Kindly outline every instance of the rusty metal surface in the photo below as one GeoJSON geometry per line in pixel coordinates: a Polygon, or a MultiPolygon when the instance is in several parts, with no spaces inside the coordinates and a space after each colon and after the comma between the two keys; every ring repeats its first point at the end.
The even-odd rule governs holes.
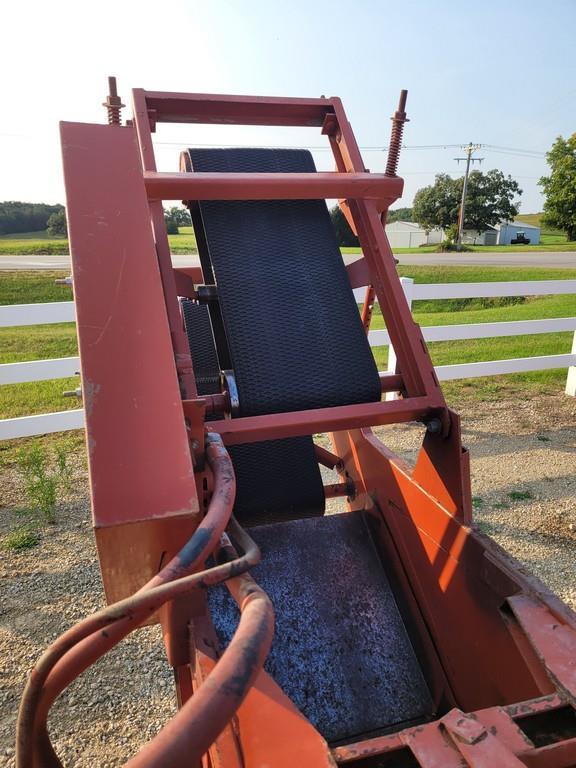
{"type": "Polygon", "coordinates": [[[427,768],[519,768],[524,765],[533,768],[572,768],[576,763],[576,739],[571,728],[565,734],[554,730],[529,737],[521,724],[530,718],[546,714],[552,723],[566,711],[566,703],[558,695],[520,702],[506,707],[493,707],[466,714],[455,707],[437,721],[405,729],[390,735],[374,738],[335,748],[332,753],[339,765],[354,765],[357,761],[381,759],[381,764],[386,766],[405,765],[427,768]],[[405,764],[402,758],[409,758],[405,764]]]}
{"type": "Polygon", "coordinates": [[[108,78],[109,92],[105,101],[102,106],[106,107],[108,120],[109,125],[121,125],[121,110],[125,105],[121,102],[121,98],[118,96],[116,78],[112,76],[108,78]]]}
{"type": "Polygon", "coordinates": [[[209,509],[202,523],[174,558],[134,595],[99,611],[68,630],[49,647],[32,671],[21,700],[17,732],[17,765],[21,768],[29,768],[33,754],[44,755],[52,753],[46,726],[49,709],[61,692],[92,663],[113,647],[169,600],[187,593],[193,588],[206,587],[242,573],[260,559],[259,550],[230,517],[234,498],[235,480],[231,461],[220,440],[213,440],[213,436],[207,440],[207,459],[214,473],[215,488],[209,509]],[[221,535],[227,524],[231,525],[234,534],[244,549],[243,558],[190,576],[219,545],[221,535]]]}
{"type": "MultiPolygon", "coordinates": [[[[431,699],[387,580],[361,512],[268,525],[253,529],[252,534],[262,550],[263,561],[254,571],[254,577],[271,597],[277,616],[277,630],[266,669],[280,686],[325,738],[333,741],[431,715],[431,699]]],[[[237,612],[224,589],[215,589],[209,594],[209,604],[216,629],[222,641],[227,643],[237,622],[237,612]]]]}
{"type": "MultiPolygon", "coordinates": [[[[166,578],[176,577],[175,581],[147,585],[135,595],[101,610],[73,626],[52,644],[33,669],[22,698],[18,720],[16,757],[18,768],[30,768],[34,765],[61,765],[51,745],[46,724],[50,706],[66,685],[88,666],[89,660],[94,661],[142,623],[143,618],[169,601],[194,589],[205,589],[230,579],[229,588],[241,611],[250,606],[245,622],[241,622],[221,666],[217,664],[211,682],[198,701],[189,705],[186,716],[202,727],[194,731],[194,741],[190,741],[190,729],[183,728],[181,718],[176,730],[168,730],[171,734],[180,733],[188,751],[196,749],[195,759],[199,759],[205,749],[205,733],[224,728],[232,713],[223,706],[237,708],[255,677],[267,652],[272,635],[273,613],[269,600],[252,580],[244,578],[245,572],[260,560],[260,552],[254,541],[231,519],[228,529],[245,551],[239,558],[224,535],[220,542],[221,551],[230,550],[233,558],[202,572],[183,575],[197,564],[198,559],[186,566],[191,549],[199,551],[197,547],[186,548],[163,572],[166,578]],[[201,721],[202,700],[211,712],[209,722],[201,721]],[[213,696],[218,699],[223,712],[215,705],[213,696]]],[[[171,765],[184,765],[186,761],[180,761],[171,765]]],[[[206,543],[205,536],[199,539],[206,543]]]]}
{"type": "Polygon", "coordinates": [[[395,177],[397,170],[402,140],[404,125],[408,121],[405,110],[406,106],[407,94],[407,90],[402,90],[400,96],[398,108],[395,113],[391,118],[393,123],[389,146],[385,175],[391,177],[395,177]]]}
{"type": "MultiPolygon", "coordinates": [[[[226,583],[227,589],[239,608],[240,618],[232,639],[225,653],[209,674],[205,682],[184,705],[177,714],[139,753],[126,764],[127,768],[164,768],[168,766],[194,766],[206,752],[219,734],[223,731],[254,683],[269,651],[274,630],[274,611],[268,597],[247,573],[235,577],[226,583]]],[[[237,555],[232,548],[232,558],[237,555]]]]}
{"type": "Polygon", "coordinates": [[[544,665],[547,673],[555,685],[572,703],[576,708],[576,628],[560,616],[555,614],[545,605],[526,595],[517,595],[509,598],[508,602],[534,649],[544,665]]]}
{"type": "MultiPolygon", "coordinates": [[[[83,374],[88,379],[87,412],[93,495],[100,519],[99,548],[105,578],[123,563],[122,584],[158,568],[159,553],[174,554],[199,520],[188,441],[202,454],[205,401],[198,400],[191,362],[176,302],[176,290],[192,296],[198,272],[173,272],[160,200],[147,200],[146,184],[161,191],[184,183],[181,175],[157,175],[150,132],[158,121],[236,123],[322,126],[334,152],[338,173],[315,178],[316,194],[344,185],[349,193],[366,197],[343,203],[366,256],[349,275],[374,287],[397,355],[404,400],[216,421],[211,425],[229,444],[342,429],[337,452],[359,491],[357,506],[372,498],[373,533],[386,557],[391,581],[412,594],[402,607],[411,628],[416,602],[421,631],[440,658],[443,673],[428,674],[435,657],[415,639],[435,702],[434,707],[384,573],[360,513],[263,527],[256,531],[268,559],[258,568],[279,609],[279,629],[269,667],[277,680],[328,738],[340,740],[392,725],[401,732],[371,740],[362,758],[400,749],[424,766],[517,765],[541,768],[576,766],[575,739],[530,747],[514,723],[531,712],[525,700],[549,691],[546,673],[567,701],[574,697],[574,624],[547,596],[504,567],[492,549],[471,530],[468,455],[462,452],[457,420],[449,415],[425,345],[404,298],[382,222],[382,201],[371,200],[369,188],[400,192],[401,179],[368,176],[340,99],[297,100],[134,92],[134,128],[63,124],[62,136],[83,374]],[[443,431],[427,437],[414,472],[404,468],[362,425],[440,417],[443,431]],[[431,715],[433,709],[448,714],[435,723],[400,729],[431,715]],[[513,615],[504,618],[507,597],[517,621],[516,634],[509,632],[513,615]],[[517,644],[523,631],[534,648],[517,644]],[[405,582],[393,568],[395,551],[405,582]],[[190,426],[184,429],[181,401],[190,426]],[[525,603],[522,590],[537,602],[525,603]]],[[[268,676],[260,673],[234,723],[247,765],[263,765],[274,754],[274,766],[320,766],[323,741],[268,676]],[[293,760],[284,742],[299,739],[315,758],[293,760]]],[[[158,605],[192,587],[212,583],[218,568],[159,587],[130,605],[128,615],[107,615],[105,625],[83,625],[87,646],[102,628],[114,645],[132,609],[156,610],[158,605]]],[[[68,673],[86,660],[60,643],[60,658],[46,679],[48,694],[41,696],[37,749],[57,766],[42,719],[68,673]]],[[[265,194],[308,196],[303,177],[245,179],[265,194]]],[[[238,176],[215,179],[199,176],[183,186],[226,196],[237,188],[238,176]]],[[[232,609],[226,610],[221,632],[231,634],[232,609]]],[[[178,750],[188,737],[183,728],[171,742],[178,750]]],[[[246,650],[254,657],[253,627],[246,637],[246,650]]],[[[183,690],[189,703],[189,681],[184,674],[183,690]]],[[[243,677],[244,693],[254,676],[243,677]]],[[[221,714],[216,698],[210,711],[221,714]]]]}

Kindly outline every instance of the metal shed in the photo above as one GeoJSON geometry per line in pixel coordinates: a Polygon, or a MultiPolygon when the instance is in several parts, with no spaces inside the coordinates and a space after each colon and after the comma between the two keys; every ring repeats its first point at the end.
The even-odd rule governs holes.
{"type": "Polygon", "coordinates": [[[540,244],[540,227],[534,226],[521,221],[515,221],[513,222],[504,222],[495,226],[498,233],[498,238],[497,243],[500,245],[507,245],[511,244],[512,240],[521,239],[523,236],[529,240],[531,244],[540,244]]]}

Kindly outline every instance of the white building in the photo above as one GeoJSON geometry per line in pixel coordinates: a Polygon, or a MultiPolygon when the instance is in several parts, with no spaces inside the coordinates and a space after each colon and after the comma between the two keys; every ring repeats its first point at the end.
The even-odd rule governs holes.
{"type": "Polygon", "coordinates": [[[402,221],[396,221],[387,224],[385,229],[392,249],[401,248],[413,248],[424,245],[439,244],[443,239],[443,234],[442,230],[438,229],[433,230],[428,233],[417,223],[402,221]]]}
{"type": "Polygon", "coordinates": [[[464,229],[462,235],[462,243],[470,245],[484,245],[488,246],[497,244],[497,238],[498,234],[495,227],[487,226],[485,230],[480,232],[476,230],[464,229]]]}
{"type": "Polygon", "coordinates": [[[531,244],[540,244],[540,227],[531,225],[521,221],[515,221],[513,222],[503,222],[495,227],[498,233],[497,243],[500,245],[510,245],[512,241],[518,239],[523,240],[524,238],[529,240],[531,244]]]}
{"type": "MultiPolygon", "coordinates": [[[[392,249],[403,248],[414,248],[425,245],[437,245],[446,239],[444,230],[437,228],[427,233],[418,223],[403,221],[395,221],[386,225],[386,232],[392,249]]],[[[497,235],[495,228],[487,227],[486,231],[478,233],[474,230],[463,230],[463,242],[467,244],[482,245],[496,245],[497,235]]]]}
{"type": "MultiPolygon", "coordinates": [[[[512,240],[525,238],[529,240],[531,244],[538,244],[540,240],[540,228],[523,222],[517,221],[513,222],[504,222],[493,227],[489,226],[483,231],[479,232],[475,230],[465,229],[462,236],[463,243],[470,245],[483,245],[490,246],[511,244],[512,240]]],[[[397,221],[386,224],[386,232],[392,249],[407,248],[415,248],[425,245],[436,245],[445,240],[445,232],[441,229],[434,229],[427,233],[418,223],[404,221],[397,221]]]]}

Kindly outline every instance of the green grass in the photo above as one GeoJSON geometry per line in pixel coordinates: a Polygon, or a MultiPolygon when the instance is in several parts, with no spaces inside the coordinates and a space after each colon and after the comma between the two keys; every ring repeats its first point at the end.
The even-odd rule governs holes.
{"type": "Polygon", "coordinates": [[[12,238],[0,240],[0,255],[13,255],[60,254],[68,254],[69,250],[68,241],[64,239],[53,240],[39,239],[24,239],[12,238]]]}
{"type": "MultiPolygon", "coordinates": [[[[44,231],[4,235],[0,236],[0,254],[22,255],[29,254],[67,254],[69,250],[68,241],[64,238],[51,236],[44,231]]],[[[526,250],[533,251],[576,251],[576,242],[567,242],[565,233],[559,230],[543,227],[541,234],[541,244],[537,245],[517,246],[469,246],[473,252],[489,253],[493,252],[526,250]]],[[[178,235],[169,235],[168,237],[172,253],[177,254],[198,253],[192,226],[180,227],[178,235]]],[[[393,251],[398,254],[423,253],[436,253],[437,245],[414,248],[400,248],[393,251]]],[[[540,225],[540,218],[542,214],[525,214],[517,216],[517,220],[540,225]]],[[[342,248],[343,253],[359,253],[361,249],[355,248],[342,248]]]]}
{"type": "Polygon", "coordinates": [[[40,533],[35,527],[29,524],[25,524],[18,527],[3,537],[0,543],[2,549],[17,552],[29,549],[37,545],[40,540],[40,533]]]}
{"type": "Polygon", "coordinates": [[[60,270],[20,270],[16,271],[1,271],[0,276],[0,304],[24,304],[68,301],[72,299],[72,292],[69,286],[55,284],[55,279],[67,276],[67,272],[60,270]]]}
{"type": "MultiPolygon", "coordinates": [[[[0,236],[0,254],[11,255],[46,254],[69,254],[69,241],[65,238],[49,236],[45,231],[41,232],[20,233],[0,236]]],[[[181,227],[178,235],[169,235],[168,237],[172,253],[179,254],[197,253],[195,237],[191,226],[188,227],[181,227]]]]}
{"type": "Polygon", "coordinates": [[[197,253],[196,239],[193,232],[193,228],[190,226],[188,227],[179,227],[179,235],[169,235],[168,237],[172,253],[179,254],[197,253]]]}
{"type": "Polygon", "coordinates": [[[50,235],[47,230],[42,230],[38,231],[19,233],[13,233],[0,235],[0,244],[2,241],[23,240],[62,241],[67,239],[60,235],[50,235]]]}
{"type": "Polygon", "coordinates": [[[515,221],[522,221],[528,224],[535,226],[541,227],[543,232],[549,228],[542,224],[542,213],[534,213],[532,214],[520,214],[516,217],[515,221]]]}
{"type": "Polygon", "coordinates": [[[513,501],[520,501],[529,500],[534,498],[533,494],[529,491],[513,491],[508,494],[508,497],[513,501]]]}
{"type": "MultiPolygon", "coordinates": [[[[74,356],[78,354],[75,323],[0,328],[0,363],[22,362],[30,360],[74,356]]],[[[61,392],[78,387],[78,377],[0,386],[0,418],[5,418],[78,408],[80,403],[74,398],[64,398],[61,392]]],[[[53,283],[55,279],[67,275],[62,271],[6,271],[1,273],[0,286],[0,304],[22,304],[71,300],[72,295],[70,288],[53,283]]]]}
{"type": "MultiPolygon", "coordinates": [[[[422,326],[493,322],[574,316],[574,296],[547,296],[524,299],[480,299],[449,301],[421,301],[413,303],[415,318],[422,326]]],[[[559,333],[530,336],[432,343],[428,346],[434,363],[439,365],[454,363],[562,353],[570,351],[572,333],[559,333]]],[[[0,363],[72,356],[77,354],[76,333],[74,323],[0,329],[0,363]]],[[[567,371],[562,369],[445,383],[443,387],[450,402],[463,397],[478,399],[492,399],[507,395],[524,395],[534,390],[558,392],[563,389],[567,371]]],[[[399,273],[423,283],[477,282],[576,278],[576,270],[565,269],[445,266],[400,266],[399,273]]],[[[62,398],[62,392],[77,387],[78,378],[0,386],[0,418],[76,408],[80,405],[75,398],[62,398]]],[[[72,295],[67,287],[54,285],[54,278],[64,276],[65,272],[18,272],[2,272],[0,283],[0,304],[29,303],[40,301],[66,301],[72,295]]],[[[387,348],[376,348],[374,352],[379,368],[383,371],[387,364],[387,348]]],[[[377,307],[373,319],[373,329],[384,327],[382,317],[377,307]]]]}
{"type": "MultiPolygon", "coordinates": [[[[574,315],[574,295],[537,297],[427,301],[416,301],[413,305],[414,317],[421,326],[444,325],[569,317],[574,315]]],[[[570,351],[573,333],[558,333],[430,343],[428,347],[434,364],[438,365],[566,353],[570,351]]],[[[523,396],[535,391],[546,392],[558,392],[563,390],[566,377],[566,369],[547,370],[502,376],[487,377],[443,383],[444,392],[450,402],[465,398],[480,400],[494,400],[504,396],[523,396]]],[[[539,268],[473,267],[459,266],[420,266],[410,267],[402,265],[398,267],[401,276],[411,277],[418,283],[477,282],[576,279],[576,270],[539,268]]],[[[373,349],[379,369],[384,370],[387,364],[387,347],[373,349]]],[[[377,306],[371,323],[374,329],[383,328],[385,324],[377,306]]]]}

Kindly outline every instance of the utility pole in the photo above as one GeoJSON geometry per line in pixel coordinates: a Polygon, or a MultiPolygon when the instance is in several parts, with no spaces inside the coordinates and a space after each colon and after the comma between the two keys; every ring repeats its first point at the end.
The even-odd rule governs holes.
{"type": "Polygon", "coordinates": [[[461,161],[466,161],[466,168],[465,172],[458,223],[457,250],[460,251],[462,247],[462,237],[464,225],[465,208],[467,188],[470,166],[472,162],[482,162],[483,158],[472,158],[472,154],[476,151],[481,148],[482,144],[474,144],[471,142],[467,145],[462,147],[462,149],[466,154],[466,158],[454,158],[458,163],[461,161]]]}

